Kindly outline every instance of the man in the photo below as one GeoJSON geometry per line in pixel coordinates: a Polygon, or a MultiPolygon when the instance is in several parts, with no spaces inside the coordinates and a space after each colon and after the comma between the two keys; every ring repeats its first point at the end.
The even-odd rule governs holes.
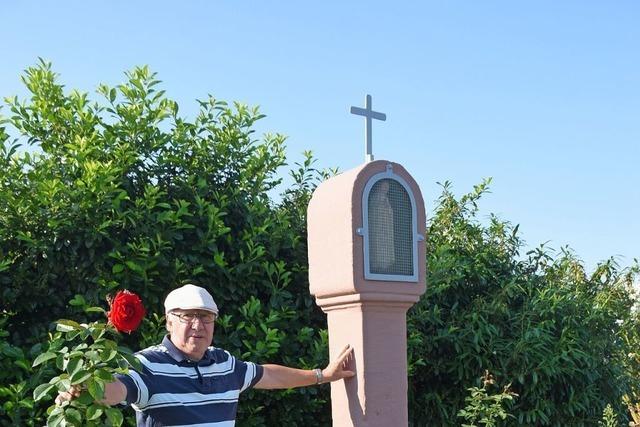
{"type": "MultiPolygon", "coordinates": [[[[127,375],[119,375],[115,381],[106,385],[104,403],[112,405],[122,402],[130,404],[136,410],[137,426],[165,425],[230,427],[234,425],[240,391],[253,387],[260,389],[282,389],[305,386],[334,381],[354,376],[354,372],[347,367],[351,359],[352,349],[347,345],[337,358],[324,369],[303,370],[272,364],[261,365],[240,361],[222,349],[211,347],[214,330],[214,323],[218,315],[217,305],[208,291],[203,288],[189,284],[170,292],[165,301],[166,327],[168,332],[161,345],[148,348],[136,354],[143,367],[139,372],[131,369],[127,375]]],[[[60,392],[56,399],[57,405],[80,396],[80,389],[75,387],[66,392],[60,392]]]]}

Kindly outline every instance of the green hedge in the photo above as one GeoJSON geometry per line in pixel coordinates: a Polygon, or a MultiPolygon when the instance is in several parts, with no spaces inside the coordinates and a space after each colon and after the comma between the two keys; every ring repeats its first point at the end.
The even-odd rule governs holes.
{"type": "MultiPolygon", "coordinates": [[[[23,80],[31,93],[29,101],[8,100],[11,116],[0,132],[0,302],[4,365],[18,364],[25,371],[5,369],[1,393],[11,398],[0,409],[4,424],[14,425],[13,407],[28,400],[35,383],[29,380],[30,364],[46,341],[51,322],[62,317],[83,320],[81,311],[67,305],[75,294],[82,294],[90,304],[105,306],[105,295],[124,288],[140,293],[151,315],[139,332],[121,339],[134,350],[155,343],[162,332],[162,300],[169,290],[188,281],[209,287],[222,312],[213,343],[251,361],[283,363],[310,368],[327,362],[325,318],[312,301],[307,284],[304,212],[310,191],[322,174],[312,168],[310,155],[293,173],[297,180],[277,206],[267,196],[281,180],[275,172],[285,164],[283,135],[266,135],[259,141],[254,138],[252,125],[262,117],[256,109],[237,104],[230,106],[211,97],[201,102],[198,117],[191,122],[179,116],[177,104],[165,97],[154,75],[144,66],[127,74],[128,81],[114,88],[100,86],[101,102],[90,102],[86,94],[65,90],[46,63],[28,69],[23,80]],[[17,143],[29,144],[34,149],[18,154],[17,143]],[[9,138],[7,123],[17,138],[9,138]]],[[[294,425],[327,423],[328,386],[284,392],[252,392],[240,408],[240,425],[294,425]]],[[[25,408],[18,424],[41,425],[42,408],[25,408]]]]}
{"type": "Polygon", "coordinates": [[[635,394],[638,383],[638,320],[632,286],[639,268],[618,269],[613,259],[601,263],[592,275],[585,274],[583,265],[569,249],[565,248],[556,256],[543,246],[521,255],[524,243],[518,235],[518,228],[491,215],[485,222],[478,220],[478,202],[490,182],[485,182],[466,195],[456,200],[447,182],[430,223],[427,255],[428,285],[426,296],[410,312],[408,321],[410,362],[412,366],[410,384],[410,409],[415,425],[426,425],[425,420],[436,420],[433,425],[458,425],[457,414],[464,405],[465,394],[460,391],[478,385],[485,371],[489,371],[499,386],[517,394],[505,425],[597,426],[608,403],[623,420],[629,416],[622,397],[635,394]]]}

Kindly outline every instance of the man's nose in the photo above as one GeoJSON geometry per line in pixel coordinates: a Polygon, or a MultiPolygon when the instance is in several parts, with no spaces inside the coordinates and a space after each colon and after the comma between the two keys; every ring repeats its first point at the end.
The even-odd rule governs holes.
{"type": "Polygon", "coordinates": [[[191,321],[191,325],[192,329],[196,329],[196,330],[200,329],[204,327],[204,324],[201,318],[197,316],[191,321]]]}

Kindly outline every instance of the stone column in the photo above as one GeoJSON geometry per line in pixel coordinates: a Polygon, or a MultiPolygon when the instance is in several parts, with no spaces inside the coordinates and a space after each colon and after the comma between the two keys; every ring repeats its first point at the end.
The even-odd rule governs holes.
{"type": "Polygon", "coordinates": [[[425,291],[425,262],[424,233],[426,222],[422,196],[416,183],[400,165],[379,159],[327,180],[316,189],[308,208],[309,273],[310,289],[317,303],[328,316],[330,356],[335,357],[345,344],[351,344],[354,349],[356,377],[331,384],[333,426],[399,427],[408,425],[406,338],[406,312],[425,291]],[[392,214],[376,217],[375,204],[367,204],[368,196],[380,198],[375,184],[380,181],[384,186],[385,197],[390,185],[396,193],[388,195],[392,214]],[[376,228],[393,231],[391,247],[367,251],[367,242],[378,244],[386,239],[375,239],[376,228]],[[379,253],[386,253],[392,262],[378,262],[372,259],[379,253]],[[385,224],[380,225],[380,218],[392,221],[388,228],[385,224]],[[383,265],[387,270],[381,271],[375,265],[383,265]],[[407,236],[414,236],[411,242],[407,241],[407,236]],[[406,216],[409,209],[412,216],[406,216]]]}

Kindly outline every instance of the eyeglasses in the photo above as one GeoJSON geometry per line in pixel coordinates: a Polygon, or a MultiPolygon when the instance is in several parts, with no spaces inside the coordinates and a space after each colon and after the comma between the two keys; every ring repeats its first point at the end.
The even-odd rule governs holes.
{"type": "Polygon", "coordinates": [[[178,317],[179,321],[186,324],[191,323],[198,319],[205,324],[211,324],[216,320],[217,316],[213,313],[177,313],[171,312],[172,315],[178,317]]]}

